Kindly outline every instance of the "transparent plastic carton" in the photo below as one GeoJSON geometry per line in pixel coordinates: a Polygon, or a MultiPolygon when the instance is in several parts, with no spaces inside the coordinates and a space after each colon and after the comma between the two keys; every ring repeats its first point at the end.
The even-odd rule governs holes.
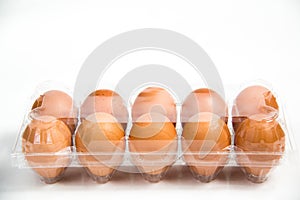
{"type": "Polygon", "coordinates": [[[52,82],[48,82],[40,85],[31,99],[17,138],[11,154],[13,166],[21,168],[32,168],[41,178],[45,183],[55,183],[64,177],[64,171],[71,167],[83,167],[92,179],[100,183],[105,183],[110,180],[116,170],[131,173],[139,173],[147,180],[151,182],[161,181],[169,169],[173,166],[179,165],[188,167],[195,178],[203,182],[209,182],[215,179],[224,167],[237,167],[241,168],[249,180],[257,183],[264,182],[270,175],[271,171],[285,159],[294,149],[293,138],[286,121],[282,102],[269,87],[260,82],[254,82],[244,86],[239,90],[235,88],[237,92],[226,101],[214,91],[207,88],[198,89],[193,91],[183,101],[177,100],[173,89],[156,84],[145,85],[133,92],[130,102],[122,101],[122,97],[117,93],[107,89],[98,89],[86,96],[85,100],[78,104],[71,102],[72,92],[61,85],[52,82]],[[61,99],[55,92],[53,100],[45,94],[49,91],[58,91],[63,93],[61,99]],[[243,94],[244,89],[251,87],[264,87],[261,91],[257,88],[243,94]],[[255,111],[251,113],[251,105],[255,111]]]}

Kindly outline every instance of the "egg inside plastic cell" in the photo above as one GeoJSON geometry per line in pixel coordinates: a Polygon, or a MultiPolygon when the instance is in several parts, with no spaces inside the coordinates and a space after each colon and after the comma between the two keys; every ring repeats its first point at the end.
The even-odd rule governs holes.
{"type": "Polygon", "coordinates": [[[183,103],[181,113],[181,121],[183,126],[182,143],[182,149],[185,161],[193,175],[197,179],[203,182],[209,182],[213,180],[227,163],[229,154],[229,147],[231,143],[231,136],[228,127],[227,128],[228,112],[227,105],[221,96],[216,92],[207,88],[200,88],[189,94],[183,103]]]}
{"type": "Polygon", "coordinates": [[[247,176],[250,181],[258,183],[263,182],[267,179],[270,171],[273,167],[277,165],[284,152],[285,146],[285,134],[280,124],[277,120],[279,109],[276,99],[270,90],[262,86],[250,86],[242,91],[236,98],[232,113],[233,113],[233,117],[232,121],[235,132],[235,151],[237,154],[237,161],[247,176]]]}
{"type": "Polygon", "coordinates": [[[61,121],[51,116],[36,116],[27,126],[22,136],[22,150],[29,165],[41,176],[43,181],[47,183],[53,183],[61,179],[66,167],[69,165],[70,159],[69,155],[70,151],[71,139],[71,133],[68,127],[61,121]],[[52,155],[56,153],[60,153],[60,155],[52,155]]]}
{"type": "Polygon", "coordinates": [[[158,87],[148,87],[138,94],[132,107],[132,114],[133,124],[130,131],[129,144],[131,154],[132,162],[136,165],[143,175],[145,179],[151,182],[157,182],[163,178],[169,167],[176,161],[177,145],[177,135],[175,127],[176,121],[176,105],[174,99],[165,89],[158,87]]]}
{"type": "Polygon", "coordinates": [[[69,128],[72,134],[73,133],[74,133],[78,120],[77,119],[77,110],[73,103],[73,101],[71,97],[67,94],[61,91],[57,90],[50,90],[39,96],[35,101],[32,106],[32,111],[36,113],[38,115],[48,116],[52,116],[64,122],[69,128]]]}
{"type": "Polygon", "coordinates": [[[176,104],[173,98],[168,91],[162,88],[158,87],[149,87],[145,89],[144,89],[136,98],[132,107],[132,118],[133,122],[137,121],[138,118],[144,114],[149,113],[159,113],[168,117],[169,121],[170,121],[175,124],[176,122],[176,112],[176,104]]]}
{"type": "Polygon", "coordinates": [[[79,160],[82,166],[84,166],[88,174],[96,181],[100,183],[104,183],[110,180],[114,172],[122,162],[125,148],[125,144],[124,140],[125,134],[125,128],[127,127],[128,113],[126,108],[120,95],[113,91],[105,89],[100,89],[90,94],[85,100],[81,106],[80,117],[81,123],[76,132],[75,142],[79,160]]]}
{"type": "Polygon", "coordinates": [[[273,167],[277,165],[284,151],[285,147],[285,134],[279,123],[275,120],[268,120],[265,114],[258,114],[250,117],[244,120],[239,126],[235,134],[235,141],[237,156],[237,162],[241,165],[249,180],[253,182],[264,182],[268,177],[269,172],[273,167]]]}
{"type": "Polygon", "coordinates": [[[211,89],[205,88],[201,88],[195,90],[190,94],[187,96],[182,105],[181,116],[181,121],[184,125],[185,122],[189,121],[190,118],[196,114],[203,112],[208,112],[213,113],[217,115],[223,120],[227,123],[228,119],[228,110],[226,102],[223,99],[219,94],[211,89]]]}
{"type": "Polygon", "coordinates": [[[125,131],[127,125],[128,117],[128,112],[123,100],[121,96],[117,93],[111,90],[105,89],[101,89],[93,92],[88,96],[82,104],[81,107],[80,114],[80,118],[86,118],[87,116],[97,112],[102,112],[110,114],[115,117],[118,121],[120,123],[121,123],[125,131]]]}
{"type": "Polygon", "coordinates": [[[191,117],[189,121],[185,123],[183,130],[182,138],[182,148],[185,162],[189,166],[190,170],[195,178],[203,182],[209,182],[216,178],[218,174],[227,163],[229,156],[229,147],[231,143],[231,136],[228,128],[225,122],[218,116],[212,113],[206,112],[201,112],[191,117]]]}
{"type": "Polygon", "coordinates": [[[270,90],[263,86],[257,85],[253,85],[255,86],[250,86],[241,91],[236,98],[233,105],[232,112],[232,121],[234,130],[236,131],[240,123],[245,119],[252,115],[257,114],[263,113],[267,114],[269,113],[278,114],[279,107],[276,99],[272,92],[270,90]]]}
{"type": "Polygon", "coordinates": [[[124,130],[120,123],[111,115],[107,113],[99,112],[90,115],[85,118],[82,122],[77,130],[75,140],[77,152],[79,153],[78,157],[80,162],[86,169],[89,175],[96,181],[101,183],[105,183],[111,179],[113,173],[123,161],[123,155],[125,148],[124,136],[125,136],[124,130]]]}
{"type": "Polygon", "coordinates": [[[176,159],[177,147],[177,136],[175,128],[172,122],[170,122],[168,118],[163,115],[159,113],[147,113],[138,118],[131,128],[129,139],[129,147],[131,154],[132,162],[137,166],[140,171],[144,175],[145,179],[151,182],[156,182],[162,179],[170,166],[174,163],[176,159]]]}

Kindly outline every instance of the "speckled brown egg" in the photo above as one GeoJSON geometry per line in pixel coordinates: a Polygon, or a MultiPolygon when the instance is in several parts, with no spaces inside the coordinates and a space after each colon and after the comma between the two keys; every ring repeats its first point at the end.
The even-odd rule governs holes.
{"type": "Polygon", "coordinates": [[[70,158],[68,154],[70,150],[69,148],[71,144],[71,133],[68,127],[62,121],[58,120],[54,117],[48,116],[36,116],[27,126],[22,136],[22,149],[24,153],[29,165],[41,176],[46,183],[52,183],[57,181],[61,178],[64,171],[70,162],[70,158]],[[60,155],[53,155],[56,153],[63,153],[60,155]]]}

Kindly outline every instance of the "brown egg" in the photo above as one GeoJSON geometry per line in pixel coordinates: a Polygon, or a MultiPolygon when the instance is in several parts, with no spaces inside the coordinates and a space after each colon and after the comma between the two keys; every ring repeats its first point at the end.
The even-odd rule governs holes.
{"type": "Polygon", "coordinates": [[[160,113],[168,117],[168,118],[171,122],[175,124],[176,122],[176,105],[174,100],[172,96],[165,89],[157,87],[149,87],[145,89],[137,96],[137,97],[132,107],[132,118],[134,123],[138,118],[144,114],[152,112],[155,113],[160,113]]]}
{"type": "Polygon", "coordinates": [[[68,151],[68,148],[71,144],[71,133],[69,129],[66,124],[59,120],[53,117],[49,116],[38,116],[29,123],[24,132],[22,136],[22,150],[28,163],[43,179],[47,183],[52,183],[57,181],[61,178],[63,173],[65,169],[68,165],[70,161],[70,157],[67,155],[51,155],[59,152],[68,151]],[[50,154],[48,155],[37,155],[40,153],[50,154]]]}
{"type": "Polygon", "coordinates": [[[190,118],[196,114],[203,112],[208,112],[213,113],[217,115],[227,123],[228,117],[228,110],[227,105],[223,99],[219,94],[212,90],[207,88],[202,88],[194,91],[190,94],[189,94],[185,100],[182,105],[181,120],[183,124],[189,120],[190,118]]]}
{"type": "Polygon", "coordinates": [[[243,91],[242,90],[236,98],[233,106],[232,113],[232,121],[234,130],[236,131],[239,125],[242,121],[246,119],[250,116],[255,114],[266,113],[274,113],[278,114],[278,105],[276,99],[270,90],[262,86],[256,85],[245,88],[243,91]]]}
{"type": "Polygon", "coordinates": [[[249,180],[253,182],[262,182],[266,180],[269,173],[273,166],[277,165],[284,151],[285,147],[285,135],[283,130],[278,122],[274,120],[273,115],[269,114],[256,114],[252,115],[243,121],[238,128],[235,134],[235,141],[237,156],[237,160],[240,165],[243,166],[249,180]]]}
{"type": "Polygon", "coordinates": [[[118,122],[122,124],[123,128],[126,129],[126,127],[128,119],[128,114],[127,109],[120,95],[115,92],[114,92],[110,90],[102,89],[94,92],[89,95],[85,100],[81,106],[81,118],[84,118],[94,113],[99,112],[104,112],[110,114],[115,117],[118,121],[118,122]]]}
{"type": "Polygon", "coordinates": [[[159,113],[146,113],[138,118],[131,128],[129,139],[129,147],[131,154],[132,162],[137,166],[140,171],[144,175],[145,179],[151,182],[157,182],[162,179],[169,167],[174,163],[176,159],[177,147],[177,136],[175,128],[172,122],[168,118],[163,115],[159,113]]]}
{"type": "Polygon", "coordinates": [[[37,113],[39,115],[46,115],[56,117],[56,118],[61,120],[66,123],[72,133],[74,133],[77,123],[77,109],[74,107],[72,98],[67,94],[61,91],[56,90],[52,90],[46,92],[37,99],[34,103],[32,107],[33,112],[37,113]]]}
{"type": "Polygon", "coordinates": [[[111,115],[107,113],[102,112],[98,112],[90,115],[85,118],[82,122],[77,130],[76,135],[75,141],[77,152],[79,152],[78,156],[80,163],[84,166],[91,177],[98,182],[104,183],[110,180],[113,173],[117,167],[121,164],[123,159],[123,155],[125,148],[124,136],[125,136],[124,130],[121,125],[116,118],[111,115]]]}
{"type": "Polygon", "coordinates": [[[182,140],[182,148],[185,161],[186,162],[195,178],[203,182],[209,182],[214,179],[226,164],[228,160],[229,152],[228,148],[231,143],[231,136],[228,128],[226,124],[218,115],[208,112],[202,112],[197,114],[190,118],[188,122],[186,122],[183,129],[182,140]]]}

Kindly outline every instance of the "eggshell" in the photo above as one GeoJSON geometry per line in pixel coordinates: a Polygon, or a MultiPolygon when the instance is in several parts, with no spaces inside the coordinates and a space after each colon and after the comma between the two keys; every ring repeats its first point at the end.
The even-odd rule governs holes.
{"type": "Polygon", "coordinates": [[[128,118],[128,112],[123,100],[121,96],[117,93],[113,91],[105,89],[100,89],[102,90],[97,90],[91,93],[85,100],[81,106],[81,113],[79,117],[84,118],[94,113],[98,112],[102,112],[107,113],[113,116],[117,119],[119,123],[121,123],[124,129],[126,129],[128,118]]]}
{"type": "Polygon", "coordinates": [[[250,86],[246,88],[242,91],[239,94],[235,99],[232,111],[232,121],[234,130],[236,131],[238,127],[241,122],[249,117],[249,116],[262,113],[273,113],[274,118],[277,118],[279,108],[275,97],[270,90],[262,86],[258,85],[253,85],[255,86],[250,86]]]}
{"type": "Polygon", "coordinates": [[[206,88],[201,88],[194,91],[190,94],[187,96],[182,105],[181,117],[181,121],[183,124],[189,120],[190,118],[196,114],[203,112],[208,112],[213,113],[217,115],[227,123],[228,117],[228,110],[227,105],[221,96],[216,92],[210,89],[206,88]]]}
{"type": "Polygon", "coordinates": [[[125,134],[123,129],[120,123],[118,123],[117,119],[111,115],[107,113],[101,112],[97,112],[86,117],[82,122],[77,130],[75,140],[77,152],[84,154],[78,156],[81,163],[93,177],[96,180],[103,183],[108,181],[115,170],[121,163],[123,158],[122,152],[123,154],[125,147],[124,138],[125,134]]]}
{"type": "Polygon", "coordinates": [[[57,181],[59,176],[64,172],[65,167],[67,167],[70,161],[69,156],[65,155],[51,155],[59,152],[68,151],[68,149],[71,144],[71,133],[68,127],[61,121],[53,117],[49,116],[39,116],[34,119],[29,123],[24,132],[22,136],[22,149],[29,164],[39,175],[43,177],[45,181],[49,183],[57,181]],[[38,153],[45,153],[50,155],[38,155],[38,153]]]}
{"type": "Polygon", "coordinates": [[[131,154],[132,162],[138,167],[140,171],[146,175],[145,178],[152,182],[156,182],[160,180],[163,176],[169,166],[173,164],[176,158],[177,148],[177,136],[176,131],[172,122],[168,118],[163,115],[159,113],[146,113],[139,117],[132,127],[130,132],[129,141],[129,146],[131,154]]]}
{"type": "Polygon", "coordinates": [[[132,107],[132,116],[133,122],[137,121],[138,118],[144,114],[149,113],[159,113],[163,115],[167,116],[170,121],[175,124],[176,122],[176,105],[174,100],[172,96],[165,89],[157,87],[149,87],[145,89],[137,96],[137,97],[132,107]]]}
{"type": "Polygon", "coordinates": [[[208,112],[202,112],[197,114],[190,118],[188,122],[185,123],[182,136],[183,137],[182,144],[184,158],[186,162],[193,174],[196,178],[203,182],[208,182],[214,179],[227,162],[229,153],[228,148],[231,143],[231,136],[228,128],[226,124],[218,115],[208,112]]]}
{"type": "Polygon", "coordinates": [[[274,165],[277,165],[284,151],[285,147],[285,134],[279,123],[275,120],[270,119],[270,114],[255,114],[248,118],[243,121],[238,128],[235,135],[235,141],[237,156],[237,160],[240,165],[243,166],[249,180],[256,182],[262,182],[266,180],[268,174],[274,165]]]}
{"type": "Polygon", "coordinates": [[[46,115],[56,117],[56,118],[61,120],[65,123],[66,123],[72,133],[74,133],[77,123],[77,110],[73,104],[73,101],[71,97],[67,94],[61,91],[55,90],[51,90],[46,92],[38,98],[36,100],[33,104],[32,107],[33,112],[37,113],[37,115],[46,116],[46,115]]]}

